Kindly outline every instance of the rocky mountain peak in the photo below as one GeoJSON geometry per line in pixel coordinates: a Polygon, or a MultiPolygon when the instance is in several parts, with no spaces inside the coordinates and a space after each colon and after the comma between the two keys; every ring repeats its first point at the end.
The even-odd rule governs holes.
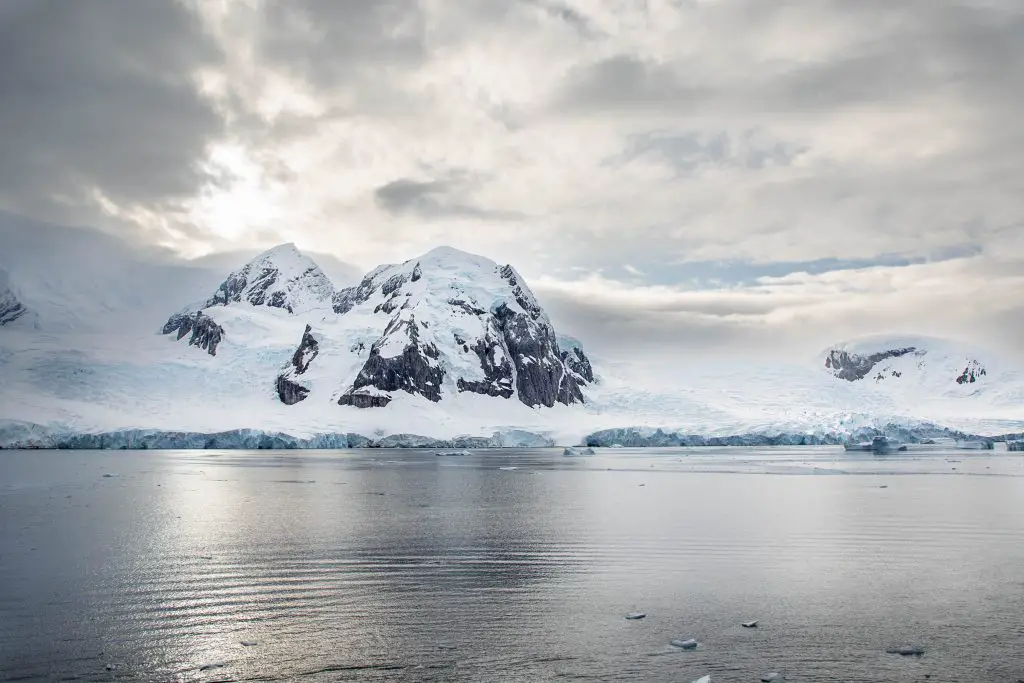
{"type": "Polygon", "coordinates": [[[275,247],[257,256],[240,269],[231,273],[206,302],[206,307],[240,303],[284,309],[291,313],[304,311],[329,305],[334,294],[334,286],[314,261],[300,253],[293,243],[287,243],[275,247]]]}
{"type": "Polygon", "coordinates": [[[191,333],[190,344],[206,350],[213,356],[226,331],[209,313],[218,307],[238,304],[284,310],[291,314],[300,314],[319,309],[329,309],[335,292],[334,286],[314,261],[300,252],[293,243],[286,243],[263,252],[239,269],[230,273],[210,298],[201,304],[171,315],[161,332],[166,335],[175,334],[178,340],[191,333]]]}

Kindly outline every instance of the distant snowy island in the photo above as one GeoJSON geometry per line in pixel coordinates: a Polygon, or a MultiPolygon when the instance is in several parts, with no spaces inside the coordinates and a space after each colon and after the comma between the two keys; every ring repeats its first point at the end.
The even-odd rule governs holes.
{"type": "Polygon", "coordinates": [[[64,264],[21,258],[0,264],[0,448],[313,448],[419,446],[435,448],[590,446],[832,444],[884,435],[909,441],[938,437],[994,436],[1024,431],[1024,375],[985,351],[947,340],[916,336],[870,337],[834,345],[803,365],[755,365],[733,362],[667,372],[631,365],[591,357],[582,341],[562,335],[515,267],[443,246],[399,264],[379,266],[348,286],[338,286],[313,259],[289,243],[275,247],[224,274],[207,269],[153,265],[126,248],[102,244],[102,258],[64,264]]]}

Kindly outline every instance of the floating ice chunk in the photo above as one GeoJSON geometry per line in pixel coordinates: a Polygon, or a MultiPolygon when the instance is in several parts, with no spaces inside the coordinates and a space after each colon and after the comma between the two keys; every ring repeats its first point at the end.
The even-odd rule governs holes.
{"type": "Polygon", "coordinates": [[[518,467],[514,466],[503,466],[498,468],[499,470],[504,471],[513,471],[518,469],[518,467]]]}
{"type": "Polygon", "coordinates": [[[743,628],[757,628],[759,623],[757,620],[752,620],[754,621],[750,621],[742,623],[743,628]]]}
{"type": "Polygon", "coordinates": [[[627,614],[625,618],[628,620],[638,620],[646,618],[646,613],[638,611],[634,611],[627,614]]]}
{"type": "Polygon", "coordinates": [[[919,656],[924,654],[924,650],[921,646],[906,645],[904,646],[894,647],[886,650],[887,653],[892,654],[898,654],[902,656],[919,656]]]}
{"type": "Polygon", "coordinates": [[[674,647],[686,650],[692,650],[697,648],[698,644],[697,640],[690,638],[692,639],[675,639],[670,641],[670,645],[674,647]]]}
{"type": "Polygon", "coordinates": [[[568,457],[577,456],[588,456],[595,455],[595,451],[591,448],[586,448],[582,449],[575,447],[568,447],[563,450],[563,455],[568,457]]]}
{"type": "Polygon", "coordinates": [[[710,674],[700,678],[695,681],[692,682],[694,683],[711,683],[711,678],[710,674]]]}
{"type": "Polygon", "coordinates": [[[461,451],[437,452],[436,451],[435,455],[440,457],[451,456],[449,457],[458,456],[468,456],[472,455],[469,451],[465,450],[459,450],[461,451]]]}

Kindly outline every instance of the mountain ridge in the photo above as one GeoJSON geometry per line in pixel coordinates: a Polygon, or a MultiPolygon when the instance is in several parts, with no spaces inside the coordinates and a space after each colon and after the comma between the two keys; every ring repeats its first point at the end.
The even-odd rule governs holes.
{"type": "MultiPolygon", "coordinates": [[[[440,440],[520,430],[567,444],[604,429],[632,427],[713,438],[770,431],[787,434],[850,433],[880,425],[924,420],[973,433],[1008,433],[1024,429],[1024,377],[990,355],[945,339],[929,344],[923,369],[913,352],[881,360],[854,382],[834,376],[823,355],[809,364],[749,363],[738,357],[721,363],[592,359],[580,342],[560,333],[516,268],[443,246],[402,263],[377,266],[349,287],[327,286],[296,259],[280,257],[275,277],[264,278],[255,266],[245,274],[245,285],[222,286],[249,264],[220,271],[155,268],[125,250],[108,252],[105,242],[79,271],[63,277],[74,261],[58,260],[39,276],[48,288],[22,288],[20,276],[11,276],[12,291],[31,290],[34,298],[22,302],[41,327],[13,324],[0,327],[0,387],[6,397],[0,419],[59,425],[65,430],[95,433],[134,429],[210,433],[251,428],[303,435],[331,432],[358,433],[382,443],[387,435],[416,434],[440,440]],[[95,280],[86,268],[105,268],[95,280]]],[[[893,348],[903,338],[888,336],[880,348],[857,340],[833,345],[830,349],[868,355],[893,348]]]]}

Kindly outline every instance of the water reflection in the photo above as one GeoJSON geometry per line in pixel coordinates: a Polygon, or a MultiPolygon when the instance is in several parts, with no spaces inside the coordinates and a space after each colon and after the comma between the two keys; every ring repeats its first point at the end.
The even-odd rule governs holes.
{"type": "MultiPolygon", "coordinates": [[[[559,676],[689,681],[712,670],[724,680],[747,680],[769,670],[789,670],[803,680],[885,681],[977,675],[984,681],[1022,677],[1020,613],[1024,613],[1024,479],[1014,476],[768,476],[735,472],[896,467],[864,460],[842,460],[830,451],[679,451],[610,454],[571,460],[549,451],[489,453],[445,459],[424,452],[286,453],[4,453],[0,464],[0,678],[186,680],[290,679],[333,680],[537,680],[559,676]],[[884,654],[887,646],[909,640],[926,644],[927,656],[910,662],[884,654]],[[667,643],[677,637],[697,637],[703,644],[696,652],[675,652],[667,643]],[[643,622],[627,622],[622,615],[638,607],[649,613],[643,622]],[[759,618],[759,630],[740,628],[739,623],[759,618]]],[[[961,463],[962,471],[1013,473],[1019,462],[990,458],[961,463]]],[[[914,472],[946,466],[942,461],[913,462],[914,472]]]]}

